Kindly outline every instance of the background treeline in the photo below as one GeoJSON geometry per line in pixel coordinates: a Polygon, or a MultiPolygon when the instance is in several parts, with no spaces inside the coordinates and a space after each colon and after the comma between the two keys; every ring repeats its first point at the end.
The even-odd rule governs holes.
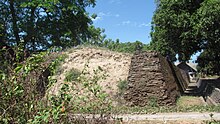
{"type": "Polygon", "coordinates": [[[106,48],[113,51],[128,53],[134,53],[136,51],[145,51],[150,50],[150,46],[147,44],[145,44],[139,41],[131,42],[120,42],[119,39],[115,39],[117,40],[115,41],[111,39],[105,39],[104,41],[99,43],[87,42],[83,43],[86,45],[92,45],[100,47],[106,48]]]}

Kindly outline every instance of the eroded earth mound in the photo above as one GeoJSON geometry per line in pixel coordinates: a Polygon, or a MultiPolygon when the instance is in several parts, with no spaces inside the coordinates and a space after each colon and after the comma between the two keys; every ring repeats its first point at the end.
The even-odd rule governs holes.
{"type": "Polygon", "coordinates": [[[107,78],[98,81],[98,83],[102,86],[104,91],[105,91],[112,96],[116,95],[118,91],[117,84],[118,86],[119,81],[127,80],[131,58],[131,54],[119,53],[104,49],[100,49],[94,48],[85,47],[83,48],[74,48],[67,51],[66,53],[68,57],[62,65],[63,73],[57,76],[58,81],[57,82],[51,89],[50,93],[56,94],[60,87],[60,84],[64,82],[65,76],[66,73],[72,69],[76,69],[80,71],[84,70],[84,69],[92,75],[89,76],[94,76],[94,70],[100,69],[105,73],[106,77],[107,78]]]}

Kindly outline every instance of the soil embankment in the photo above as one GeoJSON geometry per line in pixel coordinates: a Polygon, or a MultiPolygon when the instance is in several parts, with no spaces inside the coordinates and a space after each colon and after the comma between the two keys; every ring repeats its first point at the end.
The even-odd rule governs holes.
{"type": "Polygon", "coordinates": [[[119,53],[104,49],[96,48],[83,47],[81,48],[73,48],[65,52],[68,56],[68,57],[65,61],[61,66],[62,72],[61,74],[57,76],[58,81],[57,82],[51,89],[51,93],[57,93],[61,85],[64,81],[65,77],[65,74],[74,68],[80,71],[86,69],[86,72],[88,72],[90,76],[94,76],[94,70],[100,69],[103,71],[99,73],[102,73],[106,75],[106,77],[98,81],[98,83],[102,86],[104,91],[105,91],[112,96],[116,95],[118,91],[118,87],[117,86],[120,81],[127,80],[130,62],[131,62],[131,54],[119,53]]]}

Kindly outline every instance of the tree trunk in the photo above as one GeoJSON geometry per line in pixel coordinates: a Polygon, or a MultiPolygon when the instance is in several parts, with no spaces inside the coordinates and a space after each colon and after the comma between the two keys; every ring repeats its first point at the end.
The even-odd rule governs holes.
{"type": "Polygon", "coordinates": [[[10,6],[10,12],[12,16],[13,30],[14,35],[17,43],[18,46],[20,41],[19,35],[19,31],[17,25],[17,21],[16,14],[14,6],[14,0],[10,0],[9,2],[10,6]]]}

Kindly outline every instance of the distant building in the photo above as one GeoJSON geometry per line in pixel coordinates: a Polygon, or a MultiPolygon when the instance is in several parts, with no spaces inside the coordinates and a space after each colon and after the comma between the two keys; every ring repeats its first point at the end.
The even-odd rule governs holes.
{"type": "Polygon", "coordinates": [[[197,80],[197,67],[196,69],[197,64],[195,63],[185,62],[181,62],[179,63],[175,63],[175,65],[179,68],[183,70],[187,73],[188,73],[188,74],[190,78],[190,82],[193,82],[197,80]]]}

